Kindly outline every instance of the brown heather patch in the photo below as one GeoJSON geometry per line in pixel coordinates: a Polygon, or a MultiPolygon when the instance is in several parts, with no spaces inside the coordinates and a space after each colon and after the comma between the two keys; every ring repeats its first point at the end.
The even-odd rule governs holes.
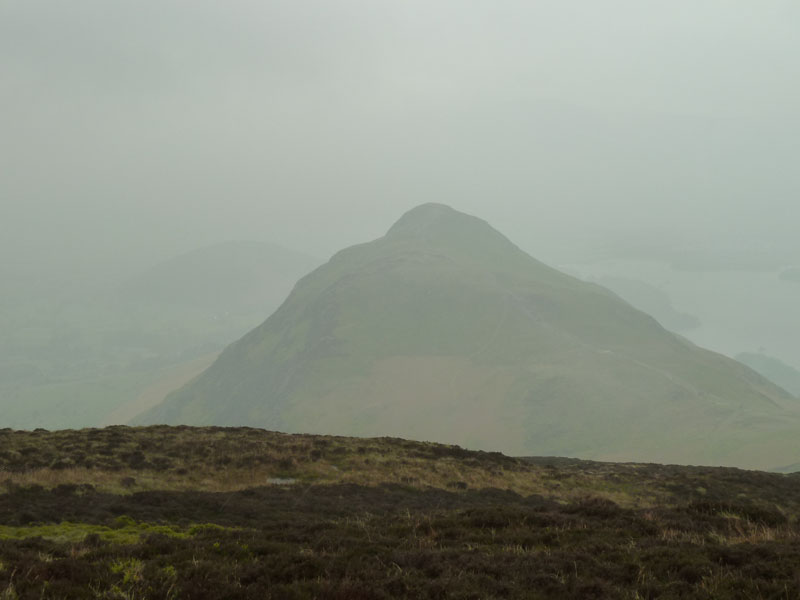
{"type": "MultiPolygon", "coordinates": [[[[365,464],[357,460],[346,466],[337,466],[324,461],[285,468],[263,465],[252,468],[227,468],[181,473],[174,471],[137,470],[129,468],[114,470],[80,467],[63,469],[43,468],[18,471],[0,470],[0,493],[3,485],[27,487],[37,485],[50,489],[66,484],[90,484],[98,491],[119,494],[126,494],[149,490],[231,492],[270,484],[273,479],[294,480],[296,484],[330,485],[344,483],[372,486],[394,483],[420,489],[431,487],[459,492],[468,489],[496,488],[510,490],[522,495],[541,494],[548,492],[548,485],[541,480],[537,469],[529,467],[523,470],[508,472],[493,472],[477,467],[465,467],[454,459],[441,459],[431,466],[431,461],[423,459],[407,459],[398,464],[394,461],[367,460],[365,464]]],[[[602,494],[612,499],[613,493],[602,494]]]]}
{"type": "Polygon", "coordinates": [[[391,438],[359,438],[281,433],[249,428],[165,426],[137,427],[116,426],[100,429],[25,432],[0,429],[0,482],[12,486],[40,485],[47,489],[66,484],[90,484],[99,491],[122,494],[151,490],[231,492],[269,484],[270,479],[293,480],[299,485],[331,485],[347,483],[369,486],[400,484],[416,489],[436,488],[456,492],[489,488],[508,490],[524,496],[541,495],[567,504],[589,496],[604,499],[626,508],[649,508],[704,502],[710,505],[703,510],[723,512],[732,497],[737,505],[762,504],[767,513],[783,510],[792,521],[800,511],[800,477],[731,469],[641,464],[616,464],[553,458],[518,459],[491,452],[468,451],[459,447],[391,438]]]}
{"type": "Polygon", "coordinates": [[[40,485],[48,489],[63,484],[91,484],[101,491],[120,493],[155,489],[174,490],[234,491],[267,484],[272,478],[293,479],[301,483],[378,485],[384,483],[397,483],[419,488],[431,487],[458,490],[492,487],[512,490],[520,494],[545,493],[549,486],[541,477],[545,471],[541,467],[494,453],[472,452],[456,447],[386,438],[360,440],[325,436],[291,435],[241,428],[116,428],[104,430],[53,432],[5,432],[5,451],[0,453],[0,479],[15,485],[40,485]]]}

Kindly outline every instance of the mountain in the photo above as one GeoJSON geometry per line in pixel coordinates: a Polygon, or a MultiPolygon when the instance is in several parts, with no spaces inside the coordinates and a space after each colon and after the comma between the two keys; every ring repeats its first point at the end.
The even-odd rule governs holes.
{"type": "Polygon", "coordinates": [[[208,370],[134,422],[232,425],[249,424],[280,430],[356,435],[390,435],[439,441],[521,455],[557,455],[596,459],[736,465],[767,468],[796,462],[800,419],[794,398],[741,363],[701,348],[674,334],[603,287],[570,277],[530,257],[484,221],[439,204],[425,204],[406,213],[381,239],[342,250],[327,263],[299,281],[285,303],[261,325],[227,348],[208,370]]]}
{"type": "Polygon", "coordinates": [[[800,371],[776,358],[760,353],[741,353],[736,356],[737,360],[748,366],[794,395],[800,398],[800,371]]]}

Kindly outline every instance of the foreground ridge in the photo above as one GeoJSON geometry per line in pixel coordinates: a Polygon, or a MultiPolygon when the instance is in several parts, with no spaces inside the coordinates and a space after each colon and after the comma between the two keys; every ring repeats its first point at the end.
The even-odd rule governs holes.
{"type": "Polygon", "coordinates": [[[602,463],[553,458],[523,459],[451,446],[392,438],[351,438],[280,433],[248,428],[116,427],[75,431],[0,432],[0,592],[4,597],[379,598],[397,597],[612,598],[654,597],[710,598],[799,597],[800,476],[721,468],[602,463]]]}

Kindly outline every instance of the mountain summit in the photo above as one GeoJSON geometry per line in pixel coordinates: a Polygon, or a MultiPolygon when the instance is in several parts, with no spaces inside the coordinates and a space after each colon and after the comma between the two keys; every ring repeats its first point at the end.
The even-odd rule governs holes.
{"type": "Polygon", "coordinates": [[[424,204],[404,214],[381,239],[342,250],[327,263],[299,281],[285,303],[260,326],[229,347],[206,372],[137,421],[144,422],[259,426],[279,430],[370,436],[389,435],[440,441],[522,455],[543,454],[602,459],[737,465],[767,468],[795,461],[795,443],[800,427],[795,399],[748,368],[728,358],[699,348],[671,333],[603,287],[570,277],[530,257],[487,223],[441,204],[424,204]]]}
{"type": "Polygon", "coordinates": [[[487,239],[494,238],[498,243],[502,240],[509,244],[508,240],[484,221],[475,217],[457,211],[446,205],[433,203],[428,203],[419,206],[405,213],[388,231],[386,237],[391,238],[412,238],[428,240],[441,239],[451,239],[464,236],[487,239]]]}
{"type": "Polygon", "coordinates": [[[446,205],[437,203],[426,203],[413,208],[403,215],[387,232],[387,236],[415,235],[420,236],[430,232],[443,225],[454,222],[463,224],[476,221],[481,223],[479,219],[459,212],[446,205]]]}

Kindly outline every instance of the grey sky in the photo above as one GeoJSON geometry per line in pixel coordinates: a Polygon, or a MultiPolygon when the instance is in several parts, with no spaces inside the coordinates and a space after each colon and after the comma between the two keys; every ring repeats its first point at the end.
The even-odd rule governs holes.
{"type": "Polygon", "coordinates": [[[726,248],[743,255],[765,251],[773,262],[797,263],[800,177],[800,78],[800,4],[791,0],[436,1],[331,0],[210,1],[0,0],[0,247],[6,266],[48,263],[71,269],[78,263],[136,264],[228,238],[269,240],[324,257],[339,248],[380,235],[407,208],[426,201],[444,202],[485,218],[539,258],[557,263],[628,249],[657,252],[663,247],[726,248]]]}

